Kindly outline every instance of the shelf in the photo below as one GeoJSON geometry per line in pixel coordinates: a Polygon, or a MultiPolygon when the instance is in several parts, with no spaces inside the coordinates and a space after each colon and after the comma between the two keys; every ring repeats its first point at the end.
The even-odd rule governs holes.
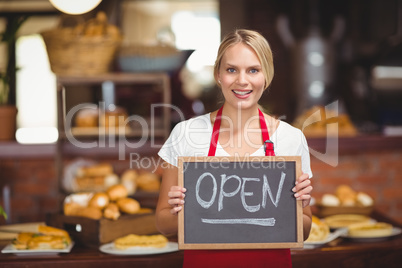
{"type": "Polygon", "coordinates": [[[402,150],[402,136],[394,136],[372,135],[359,135],[354,137],[324,138],[325,137],[309,138],[307,136],[307,141],[309,148],[321,152],[325,152],[328,145],[336,142],[340,154],[362,153],[376,151],[383,151],[402,150]]]}
{"type": "MultiPolygon", "coordinates": [[[[402,150],[402,136],[389,137],[378,135],[366,135],[347,138],[340,138],[338,141],[339,154],[363,154],[367,152],[380,151],[398,151],[402,150]]],[[[21,144],[15,141],[2,142],[0,144],[0,158],[5,159],[54,157],[56,153],[56,144],[21,144]]],[[[68,143],[63,144],[63,151],[73,156],[89,156],[114,157],[119,154],[117,152],[118,144],[113,147],[109,146],[106,144],[102,147],[94,148],[90,150],[84,148],[80,148],[68,143]]],[[[141,155],[156,155],[164,141],[164,138],[155,138],[153,141],[147,140],[144,145],[137,148],[127,148],[126,153],[138,153],[141,155]]],[[[326,138],[307,138],[308,146],[312,149],[319,151],[325,151],[325,147],[327,142],[326,138]]]]}
{"type": "Polygon", "coordinates": [[[119,140],[115,141],[105,140],[96,140],[80,141],[80,144],[74,144],[67,142],[60,144],[60,149],[63,153],[63,158],[71,157],[72,158],[76,157],[99,158],[122,160],[130,159],[134,154],[136,158],[139,156],[155,156],[163,144],[164,139],[155,139],[143,141],[139,140],[119,140]]]}
{"type": "MultiPolygon", "coordinates": [[[[148,130],[148,132],[144,132],[143,130],[127,128],[119,128],[111,130],[107,128],[98,127],[84,128],[73,127],[71,130],[71,135],[78,138],[81,137],[86,138],[104,136],[117,136],[115,137],[123,136],[128,138],[141,137],[145,134],[148,136],[159,137],[165,137],[165,130],[160,128],[158,129],[148,130]]],[[[68,135],[64,134],[64,138],[68,135]]]]}
{"type": "Polygon", "coordinates": [[[57,82],[62,85],[66,86],[67,85],[88,85],[99,84],[100,82],[109,81],[120,84],[132,84],[133,82],[138,83],[145,83],[160,84],[169,82],[169,76],[165,73],[107,73],[107,74],[84,76],[57,76],[57,82]]]}

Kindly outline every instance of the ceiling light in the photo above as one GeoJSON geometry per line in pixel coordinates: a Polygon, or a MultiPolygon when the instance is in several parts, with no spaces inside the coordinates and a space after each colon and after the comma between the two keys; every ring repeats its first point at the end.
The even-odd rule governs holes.
{"type": "Polygon", "coordinates": [[[76,15],[86,13],[92,10],[99,5],[99,3],[103,0],[49,0],[55,8],[56,8],[62,12],[67,14],[76,15]]]}

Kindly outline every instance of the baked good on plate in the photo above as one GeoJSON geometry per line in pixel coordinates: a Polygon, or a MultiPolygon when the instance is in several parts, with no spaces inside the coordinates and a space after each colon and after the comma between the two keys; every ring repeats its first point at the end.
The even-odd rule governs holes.
{"type": "Polygon", "coordinates": [[[20,232],[17,236],[12,242],[13,248],[20,250],[25,250],[29,249],[33,250],[44,249],[64,249],[68,247],[71,243],[71,239],[68,233],[64,230],[57,228],[49,226],[43,225],[39,225],[37,232],[20,232]]]}
{"type": "Polygon", "coordinates": [[[393,225],[383,222],[370,222],[368,223],[361,223],[350,225],[348,228],[348,235],[351,237],[369,238],[374,237],[379,237],[388,236],[392,234],[393,225]]]}
{"type": "Polygon", "coordinates": [[[364,215],[354,214],[337,214],[339,215],[335,215],[329,216],[324,218],[325,222],[329,227],[334,229],[339,228],[344,228],[357,223],[367,223],[371,221],[371,218],[368,217],[364,215]]]}
{"type": "Polygon", "coordinates": [[[315,242],[324,241],[328,236],[330,232],[330,228],[329,227],[326,223],[322,221],[317,217],[313,215],[312,218],[312,223],[311,227],[310,234],[306,242],[315,242]]]}
{"type": "Polygon", "coordinates": [[[114,240],[114,246],[118,249],[126,249],[132,247],[149,247],[162,248],[166,246],[168,242],[168,239],[164,236],[160,234],[156,235],[140,235],[130,234],[128,235],[114,240]]]}

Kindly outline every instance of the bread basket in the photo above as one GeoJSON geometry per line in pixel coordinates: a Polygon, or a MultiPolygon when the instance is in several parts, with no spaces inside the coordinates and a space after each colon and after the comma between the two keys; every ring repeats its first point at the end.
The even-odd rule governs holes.
{"type": "Polygon", "coordinates": [[[73,27],[63,27],[59,26],[56,28],[41,32],[47,51],[51,70],[57,75],[92,75],[106,73],[110,70],[111,64],[114,60],[116,51],[120,45],[122,38],[119,32],[115,26],[107,24],[104,15],[98,15],[96,19],[92,19],[84,23],[80,23],[73,27]]]}

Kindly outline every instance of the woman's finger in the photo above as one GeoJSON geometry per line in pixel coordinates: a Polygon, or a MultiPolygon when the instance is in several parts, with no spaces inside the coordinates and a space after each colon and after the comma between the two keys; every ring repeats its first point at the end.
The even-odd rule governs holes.
{"type": "Polygon", "coordinates": [[[313,188],[311,185],[298,191],[293,195],[297,198],[298,198],[302,196],[303,195],[309,195],[309,197],[311,192],[313,188]]]}
{"type": "MultiPolygon", "coordinates": [[[[304,180],[304,181],[297,184],[293,187],[292,191],[294,192],[298,192],[311,186],[311,182],[308,178],[307,180],[304,180]]],[[[312,189],[311,187],[310,191],[312,189]]]]}
{"type": "Polygon", "coordinates": [[[182,210],[182,206],[175,206],[177,207],[173,207],[170,212],[171,212],[171,214],[175,215],[176,214],[180,211],[182,210]]]}
{"type": "Polygon", "coordinates": [[[183,192],[179,191],[169,191],[168,193],[168,197],[173,198],[184,198],[185,196],[185,194],[183,192]]]}
{"type": "Polygon", "coordinates": [[[184,200],[182,199],[170,199],[168,200],[168,204],[170,204],[172,206],[180,205],[184,204],[184,200]]]}

